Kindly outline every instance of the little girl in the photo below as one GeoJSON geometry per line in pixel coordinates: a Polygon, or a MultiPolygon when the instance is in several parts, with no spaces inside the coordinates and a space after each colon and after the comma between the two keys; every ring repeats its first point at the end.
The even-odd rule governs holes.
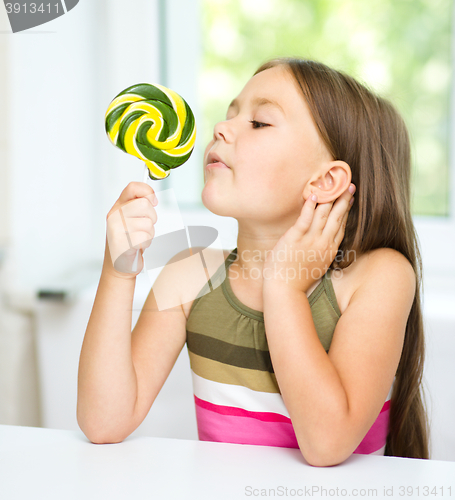
{"type": "Polygon", "coordinates": [[[424,336],[420,301],[421,259],[410,210],[410,148],[407,127],[394,107],[349,76],[315,61],[281,58],[263,64],[228,107],[226,120],[217,124],[204,156],[203,204],[213,213],[237,219],[239,227],[236,249],[224,253],[224,260],[197,295],[184,303],[170,285],[178,279],[190,281],[193,269],[181,253],[171,260],[181,262],[178,277],[174,266],[166,266],[156,280],[131,334],[131,310],[136,276],[143,268],[143,258],[133,273],[132,266],[137,249],[143,251],[151,244],[154,234],[156,198],[150,185],[130,182],[108,214],[105,257],[100,282],[79,359],[78,424],[93,443],[121,442],[142,423],[186,341],[190,357],[199,436],[203,440],[299,448],[310,465],[323,466],[339,464],[353,453],[428,458],[428,425],[423,403],[421,382],[424,356],[424,336]],[[165,289],[179,306],[159,311],[155,295],[165,289]]]}

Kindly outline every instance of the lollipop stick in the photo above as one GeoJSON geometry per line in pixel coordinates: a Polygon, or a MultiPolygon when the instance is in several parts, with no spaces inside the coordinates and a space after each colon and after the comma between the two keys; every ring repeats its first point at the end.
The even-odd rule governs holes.
{"type": "Polygon", "coordinates": [[[146,164],[144,164],[144,169],[143,178],[142,182],[147,183],[147,181],[149,178],[149,170],[146,164]]]}
{"type": "MultiPolygon", "coordinates": [[[[138,249],[132,267],[132,271],[135,272],[137,271],[138,262],[140,253],[140,249],[139,251],[138,249]]],[[[147,181],[149,178],[149,171],[148,167],[144,164],[144,170],[142,182],[147,183],[147,181]]]]}

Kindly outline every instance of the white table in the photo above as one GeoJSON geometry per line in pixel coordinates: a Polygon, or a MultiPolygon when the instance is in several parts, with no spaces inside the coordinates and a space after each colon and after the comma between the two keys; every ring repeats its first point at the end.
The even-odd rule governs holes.
{"type": "Polygon", "coordinates": [[[342,464],[327,468],[309,466],[298,450],[270,447],[204,442],[163,438],[131,437],[118,444],[96,445],[89,442],[82,432],[0,425],[0,500],[54,500],[71,500],[190,499],[205,500],[259,498],[347,498],[356,496],[363,498],[455,498],[455,462],[407,459],[391,457],[353,455],[342,464]]]}

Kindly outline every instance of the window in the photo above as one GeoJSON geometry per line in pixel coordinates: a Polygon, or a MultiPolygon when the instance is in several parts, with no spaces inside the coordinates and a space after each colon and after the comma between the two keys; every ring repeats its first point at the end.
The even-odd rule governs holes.
{"type": "MultiPolygon", "coordinates": [[[[215,223],[225,236],[225,248],[235,248],[235,220],[210,214],[201,203],[200,195],[203,185],[202,158],[205,147],[212,135],[214,123],[225,118],[228,103],[241,89],[261,62],[274,56],[293,55],[316,59],[353,76],[393,102],[404,117],[411,135],[413,162],[412,211],[421,246],[425,274],[439,288],[442,283],[452,290],[455,279],[455,260],[452,255],[455,244],[455,159],[450,149],[452,138],[452,64],[451,55],[453,15],[453,2],[449,0],[376,0],[361,2],[353,0],[193,0],[167,0],[167,27],[180,35],[170,38],[173,45],[167,57],[175,76],[168,81],[169,86],[178,90],[177,84],[183,83],[177,77],[183,70],[187,81],[197,80],[198,85],[195,114],[198,126],[198,137],[192,165],[170,180],[180,201],[186,195],[190,215],[192,224],[215,223]],[[188,10],[185,28],[172,24],[185,16],[172,16],[170,11],[179,5],[188,10]],[[191,67],[184,62],[190,50],[196,50],[191,67]]],[[[184,87],[181,92],[185,99],[189,92],[184,87]]]]}
{"type": "Polygon", "coordinates": [[[260,63],[271,57],[293,55],[318,60],[353,76],[393,102],[403,115],[411,135],[413,159],[413,187],[412,210],[415,215],[449,216],[449,111],[451,79],[451,64],[450,51],[452,2],[448,0],[376,0],[365,2],[348,0],[202,0],[203,18],[203,61],[200,83],[204,138],[204,145],[210,140],[214,123],[224,119],[228,103],[241,89],[260,63]]]}

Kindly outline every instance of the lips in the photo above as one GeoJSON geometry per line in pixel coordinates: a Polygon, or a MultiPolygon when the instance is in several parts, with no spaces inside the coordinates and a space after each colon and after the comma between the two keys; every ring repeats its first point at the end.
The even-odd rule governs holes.
{"type": "Polygon", "coordinates": [[[206,167],[210,167],[212,166],[230,168],[223,160],[219,155],[214,152],[210,152],[207,157],[207,162],[206,167]]]}

